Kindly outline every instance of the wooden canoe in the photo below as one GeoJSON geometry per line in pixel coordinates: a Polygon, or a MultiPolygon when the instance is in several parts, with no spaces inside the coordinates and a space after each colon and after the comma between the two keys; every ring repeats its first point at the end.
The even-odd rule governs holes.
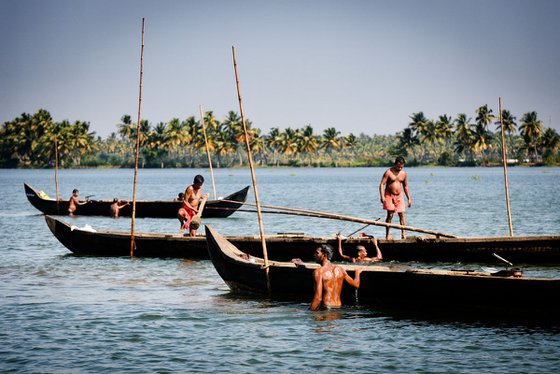
{"type": "MultiPolygon", "coordinates": [[[[402,266],[377,266],[341,265],[353,278],[355,270],[360,267],[364,269],[361,275],[361,284],[358,290],[346,285],[343,289],[342,299],[347,303],[352,301],[365,306],[382,306],[403,305],[409,308],[425,305],[445,310],[465,307],[502,310],[544,313],[545,316],[560,320],[560,301],[557,296],[560,292],[560,279],[499,277],[482,272],[418,269],[402,266]]],[[[256,257],[243,258],[243,252],[207,224],[206,233],[210,257],[218,273],[233,292],[257,294],[275,299],[304,300],[311,302],[314,292],[312,272],[320,266],[315,263],[308,263],[298,266],[291,262],[269,261],[270,294],[267,288],[266,274],[262,267],[265,261],[256,257]]]]}
{"type": "MultiPolygon", "coordinates": [[[[531,237],[465,238],[445,238],[409,237],[404,240],[378,240],[385,261],[451,262],[501,264],[491,253],[495,253],[516,264],[560,264],[560,236],[535,236],[531,237]]],[[[71,230],[71,225],[61,220],[48,216],[44,216],[51,231],[63,245],[76,254],[98,256],[128,256],[130,249],[130,232],[101,230],[94,232],[79,230],[71,230]]],[[[208,258],[205,247],[203,236],[192,239],[176,234],[134,233],[137,246],[137,256],[158,257],[208,258]],[[196,245],[197,251],[192,250],[196,245]]],[[[305,261],[312,261],[315,248],[320,244],[329,243],[336,249],[336,240],[332,237],[312,237],[301,234],[278,234],[267,236],[267,247],[275,260],[290,260],[294,258],[300,258],[305,261]]],[[[242,236],[228,237],[236,246],[249,253],[257,255],[262,252],[261,242],[259,236],[242,236]]],[[[346,254],[356,256],[355,247],[359,244],[366,246],[370,254],[374,253],[367,238],[349,238],[343,241],[343,249],[346,254]]],[[[335,250],[334,261],[341,261],[335,250]]]]}
{"type": "MultiPolygon", "coordinates": [[[[79,228],[61,220],[45,214],[46,223],[53,234],[64,246],[77,255],[98,256],[130,256],[130,232],[120,231],[96,230],[92,228],[79,228]]],[[[180,234],[167,234],[135,232],[135,242],[136,248],[133,254],[138,257],[180,258],[199,259],[209,259],[205,235],[193,237],[184,236],[180,234]]],[[[313,240],[310,237],[303,238],[298,235],[284,234],[267,236],[269,253],[275,258],[288,261],[295,257],[300,257],[311,259],[315,247],[313,243],[308,244],[308,251],[296,245],[285,245],[293,241],[300,243],[313,240]]],[[[247,236],[228,236],[231,241],[243,247],[247,252],[257,256],[262,253],[261,241],[259,236],[245,235],[247,236]]]]}
{"type": "MultiPolygon", "coordinates": [[[[211,200],[207,201],[202,216],[204,218],[225,218],[232,214],[243,205],[234,202],[245,203],[248,193],[250,187],[248,186],[220,200],[211,200]],[[235,201],[235,202],[222,201],[224,200],[235,201]]],[[[169,200],[156,201],[152,200],[136,200],[136,217],[167,218],[177,218],[177,213],[182,203],[169,200]]],[[[46,198],[38,191],[25,182],[24,184],[25,192],[28,200],[33,206],[44,214],[57,215],[68,215],[69,200],[59,200],[58,202],[54,199],[46,198]]],[[[110,205],[114,202],[111,200],[90,200],[88,204],[78,206],[73,215],[102,216],[110,216],[110,205]]],[[[131,216],[132,212],[132,204],[121,209],[119,213],[120,216],[131,216]]]]}

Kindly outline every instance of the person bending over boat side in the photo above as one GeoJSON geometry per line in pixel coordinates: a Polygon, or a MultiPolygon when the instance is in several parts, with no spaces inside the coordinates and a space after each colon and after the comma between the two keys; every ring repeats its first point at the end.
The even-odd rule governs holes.
{"type": "Polygon", "coordinates": [[[326,309],[337,308],[341,307],[341,294],[343,285],[345,281],[355,288],[359,288],[360,284],[360,276],[362,269],[355,270],[355,279],[351,278],[341,266],[335,265],[330,262],[334,251],[330,245],[324,244],[315,250],[315,259],[317,263],[321,264],[321,267],[315,270],[313,274],[314,279],[315,291],[314,297],[310,306],[310,310],[316,311],[321,307],[326,309]]]}
{"type": "Polygon", "coordinates": [[[338,253],[344,260],[355,263],[367,263],[379,261],[383,260],[382,254],[379,248],[377,241],[375,237],[370,237],[370,240],[376,249],[376,257],[369,257],[366,248],[362,245],[355,246],[358,253],[357,257],[351,257],[342,253],[342,236],[339,234],[337,234],[338,246],[338,253]]]}
{"type": "Polygon", "coordinates": [[[72,196],[68,199],[69,203],[68,211],[69,215],[73,215],[79,205],[83,205],[87,204],[90,200],[82,201],[78,200],[79,190],[75,188],[72,192],[72,196]]]}
{"type": "Polygon", "coordinates": [[[129,202],[121,202],[123,201],[116,198],[114,198],[112,203],[110,207],[110,211],[111,217],[116,218],[118,218],[120,210],[126,206],[129,205],[129,202]]]}
{"type": "MultiPolygon", "coordinates": [[[[403,169],[406,162],[402,156],[397,157],[393,166],[384,172],[379,188],[380,197],[383,209],[387,211],[386,223],[391,223],[394,213],[398,213],[401,225],[406,225],[405,204],[403,194],[403,189],[408,201],[408,207],[410,208],[412,204],[407,179],[407,174],[403,169]]],[[[392,239],[391,235],[389,234],[390,228],[386,227],[386,239],[392,239]]],[[[405,239],[405,234],[404,230],[401,230],[402,238],[405,239]]]]}
{"type": "MultiPolygon", "coordinates": [[[[189,235],[193,238],[196,234],[196,229],[191,228],[190,225],[192,219],[198,212],[199,201],[202,197],[202,187],[205,179],[200,175],[196,175],[193,180],[193,184],[188,186],[185,191],[184,196],[183,204],[178,213],[178,219],[181,225],[180,227],[180,231],[189,230],[189,235]]],[[[207,197],[210,195],[206,193],[207,197]]]]}

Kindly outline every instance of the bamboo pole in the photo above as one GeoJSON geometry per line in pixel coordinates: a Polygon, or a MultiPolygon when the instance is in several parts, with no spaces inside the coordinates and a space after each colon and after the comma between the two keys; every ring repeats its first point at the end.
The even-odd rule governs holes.
{"type": "Polygon", "coordinates": [[[205,128],[205,122],[203,114],[202,106],[200,105],[199,104],[199,108],[201,119],[201,121],[203,132],[205,142],[205,146],[211,174],[211,178],[213,190],[214,198],[216,201],[217,197],[215,183],[212,164],[210,153],[208,145],[207,136],[205,128]]]}
{"type": "MultiPolygon", "coordinates": [[[[290,212],[301,213],[296,215],[302,215],[311,217],[343,220],[378,226],[382,226],[387,227],[401,229],[429,234],[439,237],[446,237],[455,238],[455,235],[448,234],[431,230],[396,224],[383,222],[355,217],[330,213],[285,207],[265,205],[261,205],[261,207],[272,209],[284,210],[290,212]]],[[[248,202],[242,203],[237,201],[227,200],[223,200],[223,201],[232,203],[243,204],[251,206],[255,206],[255,204],[247,203],[248,202]]]]}
{"type": "Polygon", "coordinates": [[[137,183],[139,155],[140,139],[141,106],[142,100],[142,89],[143,67],[144,38],[144,28],[145,20],[146,19],[142,18],[142,30],[141,43],[140,66],[139,88],[138,111],[137,121],[136,138],[136,143],[135,166],[133,185],[133,199],[131,221],[131,237],[130,256],[133,257],[134,255],[135,244],[134,231],[135,224],[136,202],[137,183]]]}
{"type": "Polygon", "coordinates": [[[55,165],[55,184],[56,204],[56,209],[58,214],[60,214],[59,203],[59,199],[58,178],[58,145],[57,136],[56,133],[54,137],[55,165]]]}
{"type": "Polygon", "coordinates": [[[246,125],[240,91],[239,79],[235,51],[235,47],[232,45],[232,53],[238,99],[242,124],[243,126],[245,142],[247,150],[249,165],[250,165],[253,187],[258,217],[259,227],[263,252],[264,267],[266,273],[267,289],[270,296],[271,293],[269,274],[269,264],[262,218],[261,207],[258,193],[257,184],[254,168],[250,144],[249,136],[246,125]]]}
{"type": "Polygon", "coordinates": [[[507,168],[507,147],[505,141],[505,133],[502,114],[502,100],[499,96],[499,109],[501,129],[502,151],[503,166],[504,176],[505,192],[506,200],[507,212],[510,236],[513,236],[512,220],[511,215],[509,193],[508,181],[507,168]]]}

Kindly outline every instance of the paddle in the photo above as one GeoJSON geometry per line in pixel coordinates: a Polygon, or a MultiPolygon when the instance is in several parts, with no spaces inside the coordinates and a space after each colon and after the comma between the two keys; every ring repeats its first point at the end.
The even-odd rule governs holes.
{"type": "MultiPolygon", "coordinates": [[[[305,216],[321,218],[344,220],[372,225],[396,228],[412,231],[430,234],[439,237],[444,237],[455,238],[458,236],[425,229],[391,223],[381,222],[374,220],[360,218],[330,213],[293,208],[274,206],[260,205],[263,207],[273,209],[284,210],[288,212],[293,212],[295,213],[277,212],[265,212],[268,213],[291,214],[301,216],[305,216]]],[[[255,205],[247,202],[241,203],[237,201],[227,200],[222,201],[238,204],[245,204],[251,206],[255,206],[255,205]]]]}
{"type": "Polygon", "coordinates": [[[195,216],[191,220],[189,228],[195,230],[196,230],[200,227],[201,221],[201,216],[206,202],[208,198],[207,194],[203,196],[202,200],[199,205],[198,210],[198,211],[195,216]]]}

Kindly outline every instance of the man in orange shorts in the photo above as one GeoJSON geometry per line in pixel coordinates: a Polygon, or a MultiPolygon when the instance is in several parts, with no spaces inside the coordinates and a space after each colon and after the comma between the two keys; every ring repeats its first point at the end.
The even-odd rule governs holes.
{"type": "MultiPolygon", "coordinates": [[[[393,166],[384,172],[379,188],[380,196],[383,207],[387,212],[386,222],[391,223],[394,213],[398,213],[401,225],[406,225],[405,206],[403,191],[408,201],[408,207],[410,208],[412,204],[407,181],[407,173],[403,170],[405,162],[404,157],[397,157],[393,166]]],[[[391,235],[389,234],[390,228],[386,227],[386,239],[392,239],[391,235]]],[[[405,239],[405,234],[404,229],[401,229],[402,238],[405,239]]]]}

